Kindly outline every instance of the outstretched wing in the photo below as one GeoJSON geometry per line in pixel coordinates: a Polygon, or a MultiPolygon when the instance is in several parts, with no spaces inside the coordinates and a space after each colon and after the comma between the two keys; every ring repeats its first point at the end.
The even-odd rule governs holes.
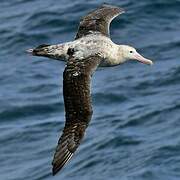
{"type": "Polygon", "coordinates": [[[63,78],[64,78],[63,83],[63,91],[65,107],[66,117],[66,121],[62,136],[60,138],[56,150],[52,164],[53,166],[53,175],[55,175],[70,159],[80,144],[92,115],[92,110],[90,92],[90,82],[92,74],[99,64],[102,59],[98,56],[91,56],[85,59],[81,60],[75,59],[72,55],[67,63],[67,65],[64,71],[63,78]]]}
{"type": "Polygon", "coordinates": [[[81,19],[79,27],[78,30],[78,32],[75,38],[76,39],[80,38],[88,34],[90,34],[94,32],[98,32],[104,35],[109,37],[109,26],[112,20],[117,16],[125,12],[123,9],[115,6],[105,4],[103,5],[97,9],[91,12],[81,19]]]}

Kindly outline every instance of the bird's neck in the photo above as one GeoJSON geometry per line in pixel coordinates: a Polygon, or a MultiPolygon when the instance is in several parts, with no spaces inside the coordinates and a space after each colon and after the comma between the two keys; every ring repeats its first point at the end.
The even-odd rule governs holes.
{"type": "Polygon", "coordinates": [[[125,62],[126,60],[124,53],[124,45],[116,45],[117,47],[117,55],[116,60],[117,58],[116,62],[117,60],[117,64],[121,64],[125,62]]]}
{"type": "Polygon", "coordinates": [[[104,61],[101,62],[100,66],[115,66],[121,64],[126,61],[124,57],[123,50],[123,45],[118,45],[114,43],[110,44],[112,45],[111,48],[107,49],[109,48],[105,48],[105,53],[104,51],[105,57],[104,61]]]}

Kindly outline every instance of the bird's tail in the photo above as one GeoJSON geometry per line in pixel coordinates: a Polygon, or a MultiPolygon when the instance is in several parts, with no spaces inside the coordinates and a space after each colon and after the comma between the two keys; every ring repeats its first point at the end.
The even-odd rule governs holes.
{"type": "Polygon", "coordinates": [[[67,60],[68,53],[67,55],[67,50],[68,48],[66,44],[51,45],[45,44],[43,44],[33,49],[29,49],[25,51],[31,55],[36,56],[41,56],[50,58],[58,60],[63,60],[63,62],[66,58],[67,60]]]}

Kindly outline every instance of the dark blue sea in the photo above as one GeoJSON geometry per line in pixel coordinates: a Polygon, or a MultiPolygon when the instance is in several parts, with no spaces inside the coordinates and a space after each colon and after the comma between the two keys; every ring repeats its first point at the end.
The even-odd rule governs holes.
{"type": "Polygon", "coordinates": [[[111,36],[113,41],[119,44],[128,44],[137,48],[140,53],[154,61],[154,66],[149,66],[133,61],[115,67],[98,69],[93,78],[92,85],[92,93],[94,114],[83,141],[77,152],[68,165],[53,178],[51,171],[51,163],[56,145],[64,126],[64,106],[62,90],[63,81],[62,77],[65,63],[51,60],[40,57],[33,57],[26,54],[24,50],[43,44],[55,44],[72,40],[75,36],[80,18],[84,15],[104,2],[100,0],[85,1],[81,0],[0,0],[0,7],[0,180],[80,180],[180,180],[180,0],[119,0],[105,1],[111,4],[126,8],[126,13],[116,18],[111,25],[111,36]]]}

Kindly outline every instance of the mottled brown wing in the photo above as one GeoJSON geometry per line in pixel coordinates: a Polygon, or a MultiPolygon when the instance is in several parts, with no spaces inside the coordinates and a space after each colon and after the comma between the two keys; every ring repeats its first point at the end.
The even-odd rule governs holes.
{"type": "Polygon", "coordinates": [[[77,34],[75,38],[76,39],[80,38],[86,35],[90,34],[94,32],[100,33],[104,35],[109,37],[109,26],[112,20],[117,16],[125,12],[123,9],[115,6],[105,4],[103,5],[97,9],[91,12],[81,19],[77,34]]]}
{"type": "Polygon", "coordinates": [[[90,92],[90,83],[92,74],[99,64],[102,59],[98,56],[91,56],[85,59],[81,60],[76,59],[71,56],[67,63],[67,65],[64,71],[63,78],[64,78],[63,83],[63,91],[65,107],[66,117],[65,127],[64,128],[63,133],[59,140],[54,157],[52,164],[53,166],[53,175],[55,175],[70,159],[80,144],[90,120],[92,115],[92,110],[90,92]]]}

